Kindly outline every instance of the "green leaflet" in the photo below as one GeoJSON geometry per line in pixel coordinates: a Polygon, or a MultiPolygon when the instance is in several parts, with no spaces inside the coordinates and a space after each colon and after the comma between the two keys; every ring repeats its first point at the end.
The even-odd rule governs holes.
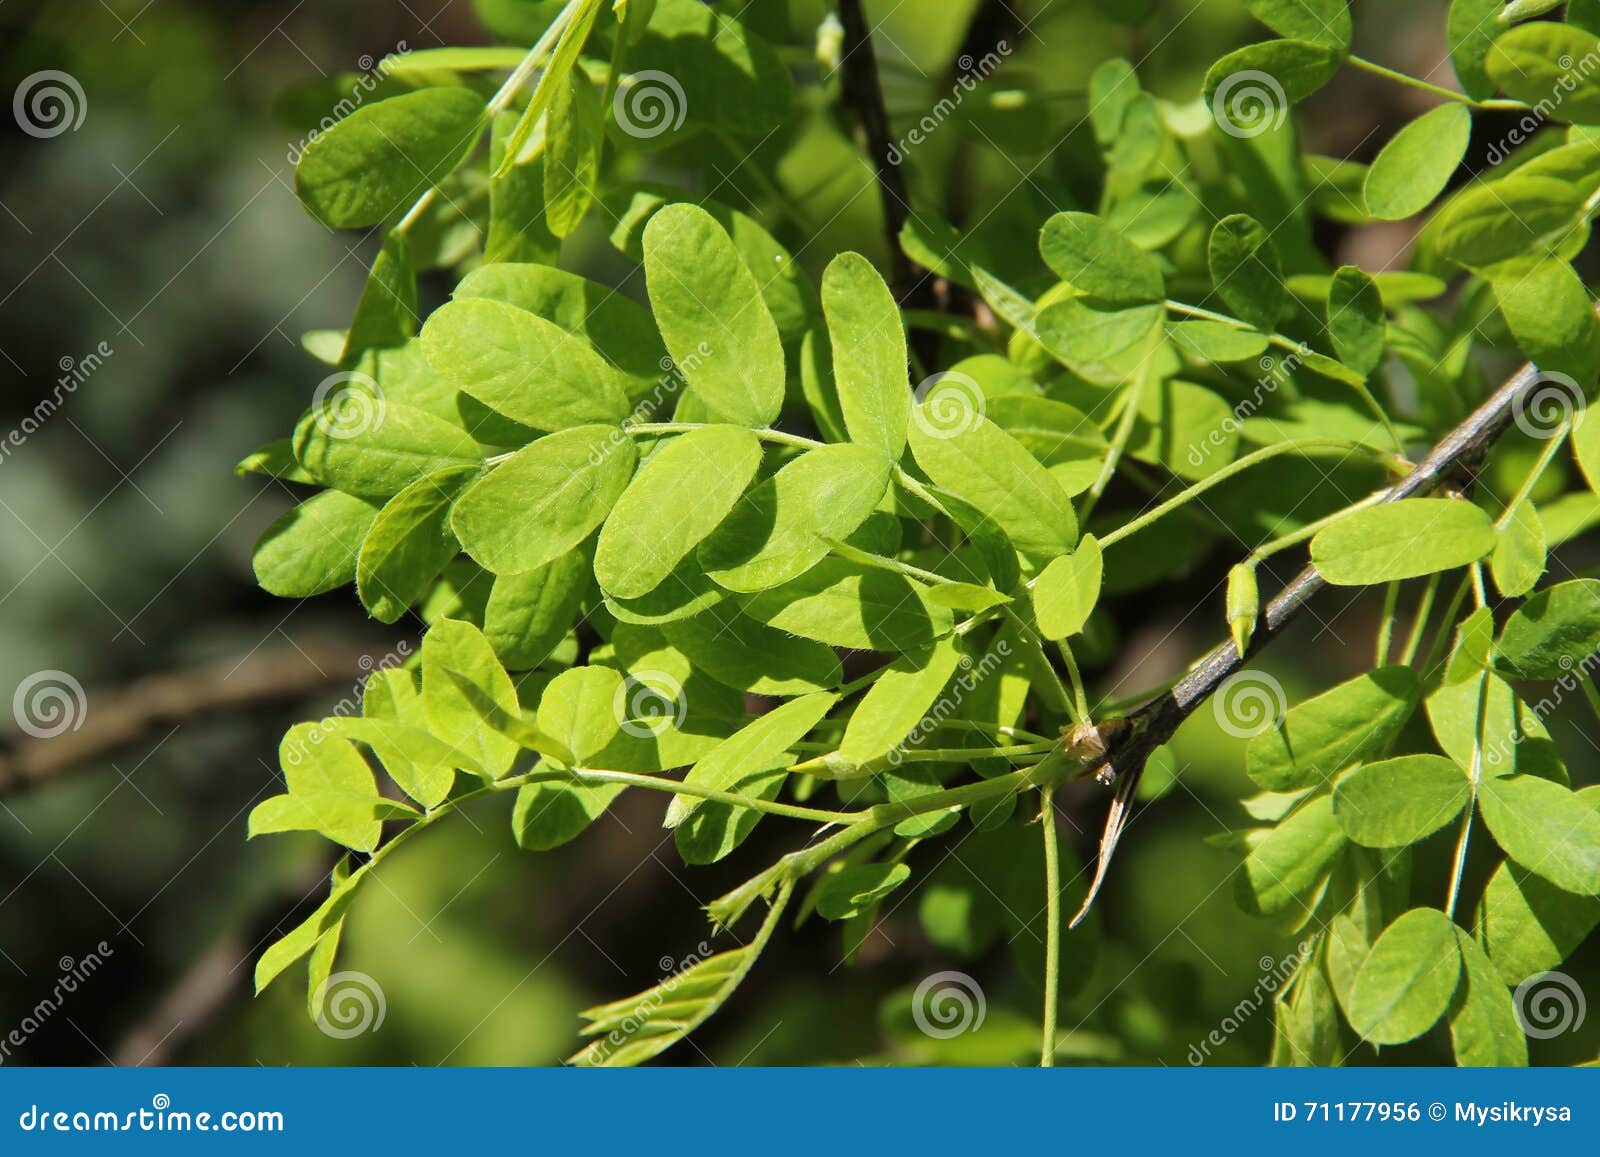
{"type": "Polygon", "coordinates": [[[1600,496],[1600,418],[1590,418],[1587,409],[1576,415],[1571,442],[1573,457],[1592,493],[1600,496]]]}
{"type": "Polygon", "coordinates": [[[1473,270],[1487,270],[1512,260],[1524,260],[1555,252],[1579,228],[1583,191],[1566,181],[1554,177],[1513,174],[1502,179],[1470,186],[1451,199],[1430,224],[1429,231],[1440,256],[1473,270]]]}
{"type": "Polygon", "coordinates": [[[1585,896],[1600,894],[1600,811],[1566,787],[1533,775],[1485,778],[1480,785],[1479,803],[1485,823],[1507,855],[1521,866],[1566,891],[1585,896]]]}
{"type": "Polygon", "coordinates": [[[1448,759],[1430,755],[1409,755],[1365,765],[1340,778],[1333,793],[1334,813],[1343,831],[1356,843],[1375,848],[1401,847],[1418,842],[1452,821],[1469,802],[1472,789],[1461,769],[1448,759]]]}
{"type": "Polygon", "coordinates": [[[587,343],[540,316],[510,304],[485,298],[459,297],[435,310],[422,331],[422,346],[429,364],[442,378],[490,408],[532,428],[555,431],[588,424],[621,422],[630,412],[626,380],[587,343]]]}
{"type": "Polygon", "coordinates": [[[1600,124],[1600,76],[1596,75],[1592,64],[1600,53],[1600,39],[1590,32],[1568,24],[1542,21],[1513,27],[1495,40],[1485,60],[1488,75],[1510,96],[1549,111],[1552,117],[1568,123],[1583,125],[1600,124]]]}
{"type": "Polygon", "coordinates": [[[1209,68],[1204,81],[1204,101],[1218,121],[1242,136],[1257,134],[1280,123],[1287,112],[1274,92],[1263,102],[1259,81],[1251,88],[1256,97],[1244,100],[1243,86],[1235,78],[1247,73],[1264,73],[1273,80],[1290,105],[1305,99],[1329,81],[1342,63],[1345,51],[1331,45],[1282,38],[1250,45],[1223,56],[1209,68]]]}
{"type": "Polygon", "coordinates": [[[603,144],[603,115],[600,93],[587,76],[575,70],[556,91],[548,114],[545,153],[543,160],[543,189],[548,227],[557,238],[564,238],[575,232],[585,216],[595,196],[603,144]]]}
{"type": "Polygon", "coordinates": [[[527,104],[506,141],[503,153],[492,176],[502,176],[523,160],[526,147],[560,92],[565,89],[604,0],[575,0],[569,7],[570,16],[551,51],[527,104]]]}
{"type": "Polygon", "coordinates": [[[388,498],[424,477],[453,466],[482,463],[482,454],[474,440],[461,429],[419,409],[389,401],[353,381],[341,386],[300,419],[294,434],[295,456],[310,474],[325,485],[368,498],[388,498]]]}
{"type": "Polygon", "coordinates": [[[466,491],[456,502],[451,525],[467,554],[494,574],[515,574],[533,570],[578,547],[608,516],[633,475],[638,451],[629,437],[619,428],[589,424],[549,435],[518,451],[466,491]]]}
{"type": "MultiPolygon", "coordinates": [[[[489,229],[484,245],[484,260],[491,263],[522,262],[555,262],[560,257],[560,240],[551,232],[545,219],[543,187],[543,160],[537,158],[501,171],[510,137],[515,130],[518,118],[514,112],[506,111],[497,116],[491,128],[490,167],[494,174],[489,181],[489,229]]],[[[539,37],[537,31],[527,42],[531,43],[539,37]]]]}
{"type": "Polygon", "coordinates": [[[365,875],[365,865],[341,880],[335,879],[328,896],[318,908],[300,924],[270,945],[256,962],[253,978],[255,992],[259,993],[291,965],[311,951],[324,934],[338,928],[365,875]]]}
{"type": "Polygon", "coordinates": [[[1246,770],[1253,782],[1270,791],[1289,791],[1330,781],[1341,769],[1386,745],[1399,731],[1418,703],[1420,690],[1416,674],[1409,667],[1393,666],[1366,673],[1301,703],[1287,712],[1280,725],[1252,737],[1246,749],[1246,770]]]}
{"type": "Polygon", "coordinates": [[[437,184],[466,157],[484,127],[484,101],[467,87],[438,87],[407,93],[361,107],[312,140],[301,156],[295,170],[296,193],[309,212],[325,224],[337,228],[362,228],[375,225],[399,213],[437,184]]]}
{"type": "Polygon", "coordinates": [[[1387,322],[1384,303],[1376,282],[1363,271],[1353,266],[1344,266],[1336,272],[1330,285],[1327,307],[1328,332],[1336,353],[1342,362],[1363,376],[1370,375],[1382,360],[1386,338],[1387,322]]]}
{"type": "Polygon", "coordinates": [[[473,758],[475,770],[496,779],[508,772],[519,750],[519,743],[489,726],[478,698],[509,716],[520,720],[521,710],[515,688],[482,633],[469,623],[442,618],[424,634],[420,657],[422,677],[421,701],[428,728],[473,758]]]}
{"type": "MultiPolygon", "coordinates": [[[[683,781],[698,787],[728,791],[757,798],[772,799],[780,789],[792,756],[788,749],[818,723],[837,700],[837,696],[825,693],[805,696],[783,704],[756,719],[721,743],[692,767],[683,781]]],[[[663,825],[675,830],[677,846],[687,864],[715,863],[744,841],[761,817],[761,813],[746,808],[679,795],[672,798],[663,825]]]]}
{"type": "Polygon", "coordinates": [[[742,691],[768,695],[794,695],[838,685],[842,672],[839,660],[830,647],[812,640],[798,638],[769,627],[727,607],[716,607],[696,616],[663,624],[662,629],[668,640],[689,658],[696,668],[718,682],[742,691]]]}
{"type": "Polygon", "coordinates": [[[1218,322],[1199,320],[1178,322],[1168,326],[1168,334],[1184,353],[1201,362],[1236,362],[1253,361],[1269,349],[1269,341],[1266,335],[1218,322]]]}
{"type": "Polygon", "coordinates": [[[1507,597],[1521,597],[1530,593],[1544,574],[1547,564],[1547,546],[1544,526],[1533,503],[1527,500],[1517,506],[1504,526],[1497,529],[1497,540],[1490,564],[1496,587],[1507,597]]]}
{"type": "Polygon", "coordinates": [[[541,664],[572,629],[573,620],[590,585],[590,565],[583,553],[575,552],[559,556],[533,571],[495,576],[485,610],[483,631],[501,662],[510,670],[528,670],[541,664]]]}
{"type": "Polygon", "coordinates": [[[727,233],[708,212],[686,203],[664,206],[653,215],[644,232],[644,262],[650,299],[658,326],[678,368],[701,401],[719,418],[737,425],[763,428],[775,419],[782,404],[785,378],[784,356],[777,329],[752,276],[727,233]]]}
{"type": "Polygon", "coordinates": [[[903,863],[875,863],[843,867],[824,878],[816,893],[815,904],[817,913],[827,920],[835,921],[853,918],[872,908],[910,878],[911,868],[903,863]]]}
{"type": "MultiPolygon", "coordinates": [[[[616,707],[623,687],[622,673],[607,667],[584,666],[562,672],[546,687],[537,710],[540,730],[568,747],[579,765],[586,763],[615,739],[620,730],[621,718],[616,707]]],[[[575,779],[527,784],[518,790],[511,823],[518,846],[531,851],[547,851],[571,841],[600,816],[625,787],[619,784],[582,782],[575,779]]]]}
{"type": "Polygon", "coordinates": [[[1250,850],[1236,889],[1242,906],[1265,917],[1286,914],[1299,918],[1315,902],[1315,892],[1334,859],[1346,844],[1346,837],[1334,819],[1332,800],[1326,794],[1313,799],[1265,834],[1250,850]]]}
{"type": "MultiPolygon", "coordinates": [[[[380,800],[372,770],[353,744],[316,724],[304,723],[290,728],[279,745],[279,759],[290,797],[307,812],[302,826],[317,830],[331,840],[358,851],[371,852],[377,845],[383,828],[374,812],[380,800]]],[[[253,812],[251,821],[252,831],[289,830],[260,823],[253,812]]]]}
{"type": "Polygon", "coordinates": [[[594,562],[595,575],[606,594],[625,599],[643,597],[660,585],[707,535],[713,532],[734,507],[760,465],[763,449],[754,434],[735,426],[712,426],[674,437],[653,453],[622,495],[599,535],[594,562]]]}
{"type": "Polygon", "coordinates": [[[1347,0],[1245,0],[1245,6],[1254,17],[1282,36],[1326,45],[1338,49],[1348,49],[1353,33],[1353,26],[1347,0]]]}
{"type": "Polygon", "coordinates": [[[1493,18],[1502,10],[1504,0],[1452,0],[1447,18],[1446,31],[1452,66],[1464,92],[1478,101],[1495,95],[1497,84],[1487,73],[1486,62],[1491,47],[1502,30],[1493,18]]]}
{"type": "Polygon", "coordinates": [[[357,560],[361,545],[377,516],[379,507],[362,499],[329,489],[306,499],[267,526],[256,546],[252,562],[255,578],[268,593],[287,598],[307,598],[335,589],[355,579],[357,560]]]}
{"type": "Polygon", "coordinates": [[[1081,294],[1113,308],[1161,302],[1165,296],[1165,281],[1157,261],[1107,224],[1104,220],[1091,214],[1071,212],[1056,214],[1045,223],[1040,238],[1040,253],[1054,272],[1081,294]]]}
{"type": "Polygon", "coordinates": [[[615,111],[617,126],[636,147],[662,147],[704,129],[719,129],[742,137],[763,138],[784,122],[794,93],[790,69],[773,44],[749,26],[751,22],[708,8],[696,0],[659,0],[639,40],[628,48],[625,66],[632,77],[623,80],[615,111]],[[669,86],[659,78],[665,74],[675,81],[669,86]]]}
{"type": "Polygon", "coordinates": [[[446,564],[458,553],[459,545],[449,526],[450,510],[455,498],[481,472],[476,466],[454,468],[426,476],[399,493],[384,506],[363,541],[357,565],[357,590],[363,604],[378,621],[392,624],[427,593],[446,564]]]}
{"type": "Polygon", "coordinates": [[[1259,330],[1269,332],[1275,329],[1278,317],[1288,300],[1277,250],[1266,229],[1250,216],[1236,214],[1219,221],[1212,231],[1208,247],[1208,264],[1215,291],[1236,315],[1259,330]]]}
{"type": "MultiPolygon", "coordinates": [[[[1070,497],[1088,490],[1097,478],[1109,447],[1098,426],[1084,413],[1071,405],[1050,399],[1022,394],[1009,394],[989,398],[986,409],[988,419],[1015,439],[1045,466],[1070,497]]],[[[936,413],[941,405],[936,395],[927,399],[936,413]]]]}
{"type": "Polygon", "coordinates": [[[1358,972],[1351,998],[1350,1019],[1354,1029],[1373,1044],[1399,1044],[1421,1035],[1443,1016],[1457,988],[1462,965],[1456,927],[1443,913],[1431,908],[1416,908],[1401,915],[1379,937],[1358,972]]]}
{"type": "Polygon", "coordinates": [[[1367,585],[1422,576],[1466,565],[1485,557],[1495,546],[1495,531],[1489,516],[1473,503],[1450,499],[1408,498],[1359,510],[1318,533],[1311,542],[1311,559],[1325,580],[1334,585],[1367,585]]]}
{"type": "Polygon", "coordinates": [[[971,662],[963,655],[954,639],[947,637],[920,651],[905,654],[883,669],[851,714],[838,749],[839,758],[856,768],[891,751],[913,735],[939,697],[960,662],[971,662]]]}
{"type": "Polygon", "coordinates": [[[1050,640],[1064,639],[1082,630],[1099,598],[1103,571],[1103,556],[1098,542],[1093,535],[1084,535],[1073,554],[1054,559],[1034,581],[1032,595],[1035,616],[1041,635],[1050,640]]]}
{"type": "Polygon", "coordinates": [[[1084,379],[1101,386],[1116,386],[1145,372],[1155,348],[1159,345],[1166,313],[1161,303],[1122,308],[1102,307],[1087,299],[1072,299],[1053,303],[1040,311],[1033,326],[1038,342],[1053,356],[1084,379]]]}
{"type": "Polygon", "coordinates": [[[1464,157],[1472,130],[1472,115],[1463,105],[1451,103],[1431,110],[1406,125],[1384,146],[1368,170],[1363,189],[1364,204],[1371,216],[1385,220],[1400,220],[1421,212],[1442,192],[1464,157]]]}
{"type": "Polygon", "coordinates": [[[842,418],[852,441],[878,450],[891,460],[899,459],[904,448],[911,403],[907,366],[908,356],[898,305],[871,263],[856,253],[845,253],[834,259],[824,273],[821,299],[826,316],[842,418]]]}
{"type": "Polygon", "coordinates": [[[828,541],[844,540],[862,524],[881,501],[888,487],[891,465],[881,454],[864,446],[831,444],[800,454],[771,477],[753,487],[720,526],[697,549],[699,562],[718,585],[735,592],[754,592],[777,586],[806,572],[828,552],[828,541]]]}
{"type": "Polygon", "coordinates": [[[952,427],[930,398],[915,409],[908,439],[917,463],[936,484],[962,499],[995,523],[1019,551],[1050,557],[1071,552],[1078,540],[1077,519],[1069,499],[1058,483],[1018,441],[978,413],[970,411],[952,427]]]}
{"type": "Polygon", "coordinates": [[[1463,976],[1449,1011],[1451,1039],[1457,1065],[1488,1067],[1524,1066],[1528,1063],[1526,1035],[1512,997],[1483,948],[1462,929],[1456,928],[1457,946],[1461,955],[1463,976]]]}
{"type": "Polygon", "coordinates": [[[687,190],[664,185],[644,184],[627,188],[619,197],[608,199],[608,208],[616,221],[611,234],[612,244],[634,261],[644,261],[643,236],[650,221],[665,205],[689,202],[711,215],[727,232],[746,267],[753,276],[787,350],[798,343],[817,319],[816,293],[807,274],[789,252],[754,217],[687,190]]]}
{"type": "Polygon", "coordinates": [[[460,281],[452,295],[454,299],[489,298],[530,311],[585,342],[621,374],[630,401],[648,398],[664,379],[667,352],[649,311],[614,289],[552,266],[517,262],[482,264],[460,281]]]}
{"type": "Polygon", "coordinates": [[[918,650],[952,629],[950,611],[926,604],[915,587],[901,575],[874,568],[866,568],[841,558],[826,558],[800,576],[778,587],[741,598],[741,607],[748,616],[786,633],[840,647],[900,653],[918,650]]]}
{"type": "Polygon", "coordinates": [[[1496,646],[1496,666],[1514,677],[1536,679],[1559,679],[1590,659],[1600,645],[1600,580],[1580,579],[1557,584],[1529,598],[1506,622],[1496,646]]]}
{"type": "Polygon", "coordinates": [[[404,234],[391,232],[385,235],[378,255],[372,267],[345,338],[339,361],[342,366],[349,366],[366,350],[402,347],[415,334],[419,313],[415,271],[412,263],[410,242],[404,234]]]}
{"type": "Polygon", "coordinates": [[[1557,887],[1509,860],[1501,863],[1485,887],[1476,917],[1476,929],[1504,984],[1515,985],[1540,972],[1556,968],[1576,950],[1600,921],[1600,897],[1575,895],[1557,887]]]}
{"type": "Polygon", "coordinates": [[[1594,302],[1578,273],[1565,261],[1545,259],[1532,268],[1496,278],[1492,284],[1501,313],[1524,355],[1546,374],[1562,374],[1576,380],[1578,393],[1600,373],[1600,324],[1594,312],[1594,302]]]}

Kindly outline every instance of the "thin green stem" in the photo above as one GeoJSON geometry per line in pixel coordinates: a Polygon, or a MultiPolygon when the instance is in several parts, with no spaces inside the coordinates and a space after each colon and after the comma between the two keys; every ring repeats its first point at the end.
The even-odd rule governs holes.
{"type": "Polygon", "coordinates": [[[1417,606],[1411,628],[1399,662],[1400,664],[1409,666],[1413,663],[1429,620],[1442,576],[1440,572],[1435,572],[1429,576],[1417,606]]]}
{"type": "Polygon", "coordinates": [[[1046,906],[1046,948],[1044,972],[1044,997],[1040,1067],[1053,1067],[1057,1037],[1061,926],[1061,879],[1053,787],[1041,788],[1041,826],[1044,844],[1046,906]]]}
{"type": "Polygon", "coordinates": [[[1397,580],[1386,585],[1385,599],[1375,645],[1375,665],[1379,667],[1386,666],[1391,644],[1394,622],[1401,585],[1397,580]]]}
{"type": "Polygon", "coordinates": [[[1595,716],[1597,721],[1600,721],[1600,695],[1590,678],[1580,673],[1579,684],[1591,709],[1595,716]]]}
{"type": "Polygon", "coordinates": [[[1360,510],[1383,503],[1387,492],[1379,491],[1351,505],[1268,542],[1257,548],[1243,561],[1242,565],[1257,565],[1269,558],[1313,537],[1321,531],[1360,510]]]}
{"type": "Polygon", "coordinates": [[[1462,604],[1471,588],[1471,577],[1464,575],[1447,607],[1430,647],[1428,654],[1420,669],[1424,683],[1430,681],[1434,669],[1447,653],[1451,629],[1455,622],[1462,604]]]}
{"type": "Polygon", "coordinates": [[[1336,438],[1305,438],[1276,443],[1241,457],[1170,499],[1100,538],[1101,548],[1106,548],[1136,533],[1216,487],[1258,464],[1283,454],[1318,449],[1338,450],[1347,454],[1358,451],[1370,453],[1387,466],[1393,466],[1394,456],[1364,444],[1336,438]]]}
{"type": "MultiPolygon", "coordinates": [[[[575,768],[570,775],[581,782],[613,783],[722,803],[774,815],[826,824],[855,823],[861,813],[826,811],[766,800],[650,775],[603,769],[575,768]]],[[[557,780],[569,777],[567,772],[551,772],[548,778],[557,780]]]]}
{"type": "Polygon", "coordinates": [[[1017,628],[1018,639],[1027,651],[1031,662],[1041,677],[1044,689],[1053,700],[1055,708],[1073,719],[1074,723],[1084,722],[1083,718],[1077,714],[1074,702],[1044,649],[1043,642],[1034,625],[1010,606],[1002,606],[1001,611],[1017,628]]]}
{"type": "Polygon", "coordinates": [[[1519,487],[1495,523],[1496,529],[1505,529],[1518,510],[1528,499],[1569,435],[1573,419],[1569,414],[1546,441],[1545,445],[1519,487]]]}
{"type": "Polygon", "coordinates": [[[1459,92],[1443,87],[1352,54],[1346,58],[1347,63],[1358,69],[1472,108],[1483,110],[1527,111],[1532,107],[1520,101],[1499,99],[1478,100],[1459,92]]]}
{"type": "Polygon", "coordinates": [[[1148,378],[1148,364],[1153,352],[1147,349],[1136,380],[1124,393],[1122,399],[1123,411],[1111,441],[1099,474],[1087,494],[1078,516],[1079,524],[1086,526],[1093,511],[1116,472],[1118,464],[1130,440],[1138,415],[1138,410],[1148,378]]]}
{"type": "Polygon", "coordinates": [[[1088,702],[1084,684],[1075,657],[1067,640],[1058,641],[1057,646],[1067,670],[1076,708],[1077,719],[1086,720],[1090,718],[1088,702]]]}
{"type": "Polygon", "coordinates": [[[1479,677],[1479,690],[1469,774],[1471,788],[1469,801],[1464,811],[1455,851],[1444,911],[1452,920],[1462,883],[1483,768],[1483,733],[1490,683],[1486,673],[1479,677]]]}
{"type": "Polygon", "coordinates": [[[860,550],[844,542],[825,538],[831,551],[840,557],[861,565],[894,573],[932,585],[955,584],[956,580],[902,561],[860,550]]]}

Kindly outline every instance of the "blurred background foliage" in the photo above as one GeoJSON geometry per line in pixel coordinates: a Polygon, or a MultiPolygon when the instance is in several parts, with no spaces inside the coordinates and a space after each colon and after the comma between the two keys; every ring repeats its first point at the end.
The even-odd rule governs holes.
{"type": "MultiPolygon", "coordinates": [[[[344,325],[362,286],[372,246],[312,223],[292,196],[290,149],[374,60],[392,51],[537,34],[556,6],[533,0],[328,0],[315,4],[185,0],[11,0],[0,11],[5,92],[40,69],[64,70],[83,84],[87,112],[80,129],[45,140],[9,133],[0,152],[0,427],[14,428],[97,350],[101,360],[38,432],[0,459],[0,691],[45,668],[68,672],[97,696],[146,688],[152,674],[344,646],[376,657],[414,643],[419,623],[369,624],[348,591],[294,605],[256,591],[248,562],[256,535],[292,501],[282,484],[232,475],[234,461],[293,422],[322,371],[299,347],[301,332],[344,325]]],[[[275,749],[283,728],[353,695],[362,666],[316,663],[316,687],[290,702],[164,715],[133,742],[0,790],[0,1035],[29,1018],[64,970],[106,942],[107,964],[5,1054],[6,1063],[540,1064],[569,1053],[584,1005],[649,986],[709,935],[699,906],[780,850],[771,824],[726,866],[686,874],[660,842],[658,802],[625,796],[583,841],[538,858],[515,849],[503,813],[490,805],[436,831],[386,869],[352,916],[340,965],[376,977],[386,997],[382,1027],[349,1040],[320,1033],[290,985],[249,996],[250,963],[259,946],[314,905],[328,861],[315,836],[245,843],[244,815],[276,783],[275,749]]],[[[1208,841],[1243,823],[1241,749],[1201,711],[1174,744],[1176,774],[1150,777],[1165,799],[1136,818],[1099,916],[1098,945],[1068,939],[1078,989],[1063,1011],[1064,1059],[1113,1063],[1264,1062],[1272,1029],[1259,982],[1294,940],[1237,909],[1230,882],[1238,858],[1208,841]]],[[[892,907],[850,965],[836,930],[815,921],[781,938],[724,1014],[665,1059],[675,1063],[1025,1063],[1035,1048],[1038,994],[1004,943],[974,945],[970,958],[929,943],[919,909],[979,902],[987,884],[931,846],[916,865],[927,884],[892,907]],[[946,968],[971,972],[987,995],[983,1028],[946,1041],[919,1033],[909,1015],[911,989],[946,968]]],[[[1128,56],[1156,95],[1189,102],[1213,58],[1260,35],[1236,0],[1009,0],[1029,23],[996,77],[920,150],[911,173],[916,199],[987,232],[1024,231],[1091,194],[1096,177],[1081,93],[1089,72],[1107,56],[1128,56]]],[[[787,206],[711,137],[682,148],[724,176],[717,197],[754,211],[816,276],[832,253],[856,248],[888,267],[877,200],[837,102],[836,83],[805,88],[791,128],[767,142],[787,206]]],[[[1221,556],[1123,606],[1124,637],[1105,640],[1099,683],[1130,696],[1167,678],[1221,635],[1221,556]]],[[[944,94],[976,0],[869,2],[891,115],[902,132],[944,94]]],[[[1333,591],[1267,663],[1295,699],[1365,668],[1374,608],[1333,591]]],[[[1407,90],[1348,74],[1301,111],[1313,152],[1365,159],[1418,108],[1407,90]]],[[[1357,4],[1358,39],[1391,64],[1442,80],[1443,3],[1357,4]]],[[[782,44],[801,76],[815,76],[812,47],[824,0],[758,0],[717,5],[782,44]]],[[[1375,267],[1408,243],[1405,225],[1316,238],[1330,256],[1375,267]]],[[[634,273],[592,221],[567,243],[563,263],[604,281],[634,273]]],[[[1564,714],[1552,726],[1578,785],[1597,780],[1593,723],[1564,714]]],[[[1074,786],[1066,835],[1079,858],[1091,857],[1105,801],[1103,788],[1074,786]]],[[[1600,1015],[1581,1032],[1533,1045],[1535,1063],[1571,1063],[1600,1051],[1600,1015]]],[[[1434,837],[1418,856],[1419,888],[1443,876],[1449,836],[1434,837]]],[[[1384,1056],[1407,1064],[1448,1061],[1439,1033],[1384,1056]]],[[[1587,989],[1600,992],[1600,950],[1592,940],[1567,965],[1587,989]]],[[[1474,862],[1469,896],[1492,865],[1474,862]]]]}

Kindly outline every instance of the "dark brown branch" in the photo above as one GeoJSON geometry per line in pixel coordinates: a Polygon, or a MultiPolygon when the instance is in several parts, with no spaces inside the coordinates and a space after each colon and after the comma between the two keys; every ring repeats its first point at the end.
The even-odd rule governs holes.
{"type": "Polygon", "coordinates": [[[838,12],[844,35],[841,69],[844,100],[851,110],[875,170],[890,253],[891,278],[897,300],[907,308],[932,308],[931,295],[926,284],[927,272],[908,258],[900,245],[900,234],[910,214],[908,188],[901,170],[882,91],[876,55],[860,0],[839,0],[838,12]]]}
{"type": "MultiPolygon", "coordinates": [[[[1094,769],[1100,781],[1117,785],[1102,837],[1094,880],[1072,926],[1082,921],[1101,888],[1127,819],[1132,799],[1149,757],[1237,670],[1284,632],[1326,583],[1314,566],[1308,565],[1269,603],[1243,658],[1230,641],[1215,647],[1166,693],[1141,706],[1127,719],[1131,725],[1094,769]]],[[[1384,503],[1425,494],[1472,471],[1509,426],[1522,395],[1544,379],[1535,367],[1526,364],[1460,425],[1438,443],[1408,475],[1385,493],[1384,503]]]]}
{"type": "Polygon", "coordinates": [[[218,712],[296,701],[318,690],[347,684],[354,691],[356,679],[373,668],[370,648],[345,639],[307,639],[294,646],[246,659],[229,659],[194,670],[145,677],[126,687],[99,691],[87,698],[77,727],[48,738],[18,738],[0,750],[0,796],[33,787],[66,770],[135,743],[159,728],[218,712]]]}

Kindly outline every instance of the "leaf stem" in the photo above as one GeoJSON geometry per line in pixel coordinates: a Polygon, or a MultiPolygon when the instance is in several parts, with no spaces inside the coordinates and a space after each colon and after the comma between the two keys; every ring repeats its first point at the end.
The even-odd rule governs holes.
{"type": "Polygon", "coordinates": [[[1521,101],[1502,99],[1478,100],[1467,95],[1432,83],[1377,63],[1360,56],[1352,54],[1346,58],[1347,63],[1358,69],[1466,106],[1481,110],[1498,110],[1527,111],[1531,107],[1521,101]]]}
{"type": "Polygon", "coordinates": [[[1415,658],[1430,617],[1442,576],[1441,572],[1435,572],[1429,576],[1415,612],[1415,617],[1399,662],[1403,665],[1411,665],[1415,658]]]}
{"type": "Polygon", "coordinates": [[[1387,665],[1387,658],[1390,650],[1394,624],[1401,584],[1397,581],[1392,581],[1385,587],[1385,598],[1375,644],[1375,666],[1382,667],[1387,665]]]}
{"type": "Polygon", "coordinates": [[[1041,788],[1041,808],[1040,817],[1044,846],[1046,906],[1046,949],[1044,971],[1044,997],[1040,1067],[1053,1068],[1057,1037],[1061,927],[1061,879],[1053,787],[1041,788]]]}
{"type": "MultiPolygon", "coordinates": [[[[1256,465],[1282,454],[1317,449],[1341,450],[1346,454],[1359,450],[1370,452],[1383,464],[1392,466],[1396,460],[1393,455],[1358,442],[1334,438],[1305,438],[1276,443],[1241,457],[1137,518],[1100,537],[1101,548],[1106,548],[1136,533],[1216,487],[1256,465]]],[[[1284,545],[1292,545],[1297,538],[1284,545]]],[[[1348,513],[1353,507],[1339,513],[1348,513]]]]}

